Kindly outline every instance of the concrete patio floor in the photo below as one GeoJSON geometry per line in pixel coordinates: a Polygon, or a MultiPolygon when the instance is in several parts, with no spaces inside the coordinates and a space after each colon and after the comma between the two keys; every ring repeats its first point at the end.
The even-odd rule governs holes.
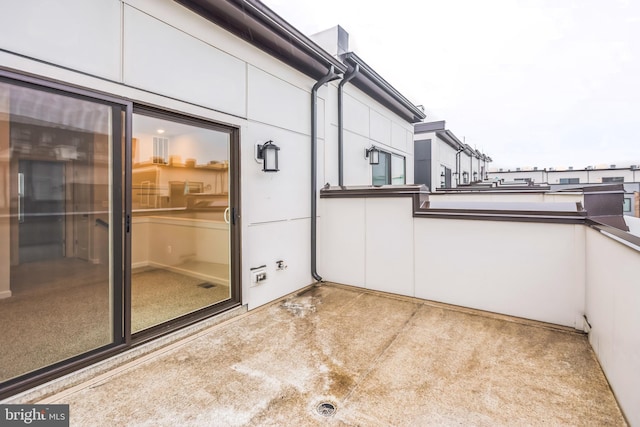
{"type": "Polygon", "coordinates": [[[616,402],[585,335],[532,322],[327,283],[303,291],[210,328],[37,403],[70,403],[71,426],[201,426],[276,425],[280,426],[345,425],[373,426],[478,425],[626,425],[616,402]],[[337,410],[330,417],[320,415],[315,408],[324,401],[333,404],[337,410]]]}

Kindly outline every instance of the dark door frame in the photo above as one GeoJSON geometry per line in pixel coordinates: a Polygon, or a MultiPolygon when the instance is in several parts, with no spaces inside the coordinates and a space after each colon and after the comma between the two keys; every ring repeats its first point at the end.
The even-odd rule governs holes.
{"type": "Polygon", "coordinates": [[[132,103],[123,99],[63,83],[22,74],[0,68],[0,81],[15,86],[21,86],[36,90],[101,104],[110,107],[112,112],[112,125],[111,130],[114,141],[112,145],[112,186],[111,191],[113,224],[110,229],[113,246],[112,250],[113,262],[113,281],[111,285],[113,293],[113,339],[111,343],[96,349],[23,375],[0,384],[0,399],[4,398],[37,385],[90,365],[124,350],[127,346],[123,332],[123,307],[120,303],[123,299],[123,267],[124,245],[122,228],[113,225],[123,223],[122,171],[122,163],[116,159],[121,159],[125,140],[130,137],[124,127],[125,117],[131,115],[132,103]]]}
{"type": "Polygon", "coordinates": [[[131,332],[131,228],[132,202],[131,198],[132,178],[132,134],[131,130],[132,120],[128,120],[129,136],[127,140],[125,159],[125,189],[126,187],[125,213],[127,228],[125,243],[126,249],[124,295],[128,302],[125,306],[125,334],[126,342],[131,345],[138,345],[195,323],[241,305],[242,298],[241,291],[241,236],[240,211],[240,131],[238,127],[220,124],[203,117],[199,117],[146,104],[137,103],[133,104],[133,113],[164,120],[168,120],[185,124],[228,133],[230,137],[229,157],[229,169],[230,245],[230,282],[231,299],[206,307],[133,334],[131,332]]]}
{"type": "Polygon", "coordinates": [[[241,304],[241,229],[240,205],[241,198],[240,171],[240,130],[238,126],[225,125],[214,122],[205,117],[197,117],[148,105],[135,104],[136,111],[145,114],[227,132],[230,134],[229,202],[230,206],[230,260],[231,264],[230,279],[231,299],[187,315],[132,336],[131,331],[131,277],[131,180],[132,120],[134,109],[133,101],[65,83],[17,73],[0,67],[0,82],[11,84],[99,103],[111,107],[113,119],[112,128],[113,135],[112,154],[113,159],[111,180],[112,222],[109,227],[113,244],[112,250],[113,262],[113,341],[108,345],[23,375],[0,384],[0,400],[7,397],[93,364],[145,342],[215,315],[241,304]]]}

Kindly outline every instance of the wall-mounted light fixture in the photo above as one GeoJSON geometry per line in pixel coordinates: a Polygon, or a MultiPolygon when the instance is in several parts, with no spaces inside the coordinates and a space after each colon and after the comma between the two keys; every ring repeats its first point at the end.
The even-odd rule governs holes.
{"type": "Polygon", "coordinates": [[[369,164],[372,165],[378,165],[379,163],[379,156],[380,150],[376,148],[376,147],[372,145],[369,149],[365,149],[365,158],[369,158],[369,164]]]}
{"type": "Polygon", "coordinates": [[[278,154],[280,148],[276,145],[272,143],[274,142],[270,140],[265,143],[257,145],[257,159],[261,159],[263,162],[263,172],[275,172],[279,171],[278,154]]]}

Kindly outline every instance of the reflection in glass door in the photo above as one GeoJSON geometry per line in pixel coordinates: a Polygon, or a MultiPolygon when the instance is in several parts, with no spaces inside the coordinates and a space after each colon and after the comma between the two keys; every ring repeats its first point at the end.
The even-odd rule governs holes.
{"type": "Polygon", "coordinates": [[[65,189],[64,162],[21,159],[18,162],[18,226],[19,258],[21,263],[51,260],[63,258],[65,254],[64,239],[65,189]]]}
{"type": "Polygon", "coordinates": [[[229,173],[231,132],[222,128],[218,129],[135,113],[133,117],[131,189],[132,224],[131,239],[131,331],[135,333],[231,299],[230,273],[229,173]]]}
{"type": "Polygon", "coordinates": [[[113,196],[114,158],[118,158],[118,145],[122,146],[122,108],[100,101],[23,84],[9,79],[0,78],[0,326],[0,384],[54,364],[121,341],[120,291],[115,286],[114,272],[119,264],[112,254],[120,244],[111,224],[121,222],[113,196]]]}

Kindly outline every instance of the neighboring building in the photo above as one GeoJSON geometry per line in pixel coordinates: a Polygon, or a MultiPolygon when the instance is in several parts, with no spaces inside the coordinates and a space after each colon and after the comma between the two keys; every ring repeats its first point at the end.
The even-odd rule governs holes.
{"type": "Polygon", "coordinates": [[[320,278],[315,271],[317,186],[325,184],[413,183],[413,125],[426,116],[343,44],[341,52],[328,53],[257,0],[67,1],[64,7],[55,2],[36,0],[6,4],[0,19],[0,317],[3,322],[0,388],[3,397],[105,358],[169,332],[242,305],[252,309],[296,290],[320,278]],[[381,163],[371,166],[363,154],[373,146],[381,151],[381,163]],[[265,166],[263,156],[271,161],[277,154],[279,163],[265,166]]]}
{"type": "Polygon", "coordinates": [[[484,180],[488,165],[493,160],[484,154],[461,141],[449,130],[445,126],[445,121],[434,121],[436,122],[418,123],[414,126],[414,154],[415,158],[414,171],[414,179],[416,184],[425,184],[430,190],[435,191],[439,188],[453,188],[463,185],[467,185],[484,180]]]}
{"type": "Polygon", "coordinates": [[[534,168],[494,169],[490,170],[488,174],[489,180],[519,181],[529,181],[542,184],[590,184],[613,183],[627,183],[640,182],[640,165],[632,165],[628,167],[619,167],[615,165],[611,165],[608,167],[597,167],[589,166],[582,169],[574,169],[573,167],[563,168],[534,168]]]}
{"type": "Polygon", "coordinates": [[[633,165],[626,167],[618,167],[614,164],[607,167],[597,167],[589,166],[583,169],[565,168],[523,168],[491,170],[488,174],[488,181],[498,181],[506,183],[512,182],[517,183],[548,184],[552,190],[556,190],[577,187],[587,187],[593,185],[619,183],[624,184],[625,193],[624,204],[624,215],[640,216],[640,209],[635,208],[640,198],[640,165],[633,165]]]}

